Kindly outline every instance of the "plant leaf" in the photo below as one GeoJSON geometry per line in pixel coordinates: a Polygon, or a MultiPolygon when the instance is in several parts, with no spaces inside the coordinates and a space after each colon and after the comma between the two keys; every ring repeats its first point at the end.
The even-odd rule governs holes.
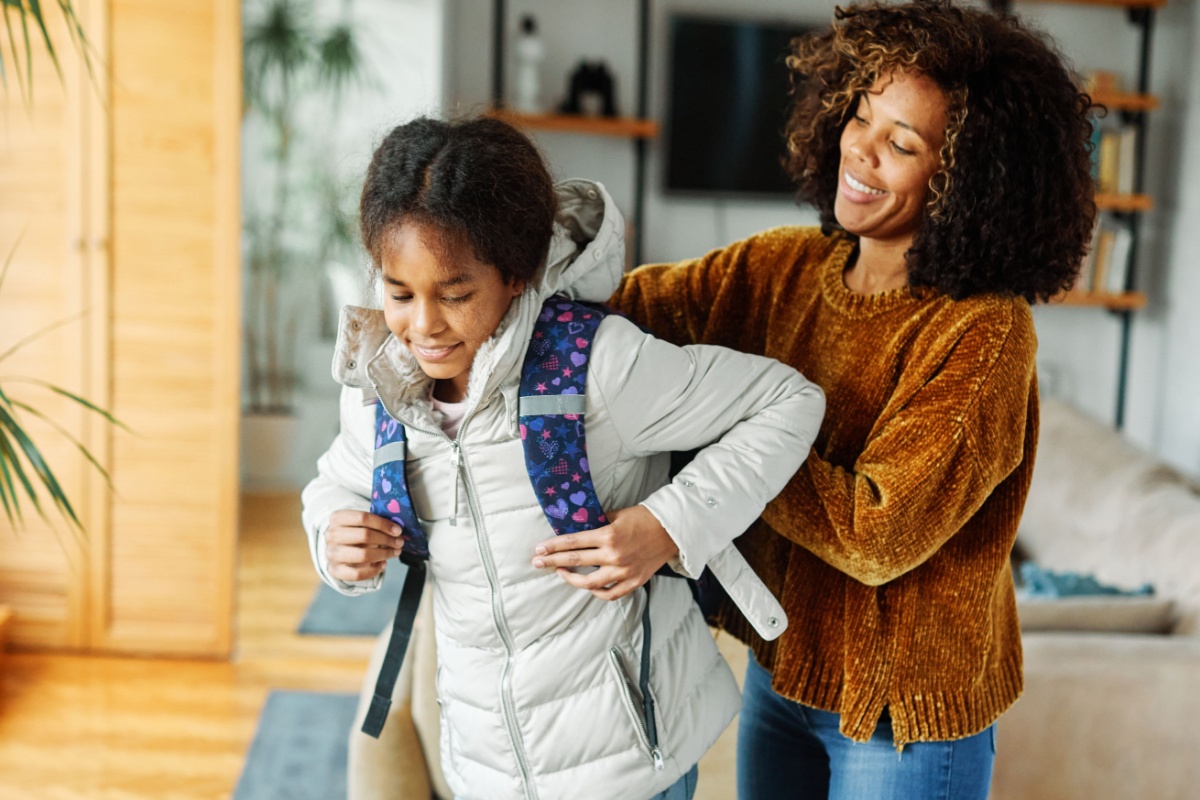
{"type": "MultiPolygon", "coordinates": [[[[5,464],[5,475],[11,487],[11,479],[8,474],[10,468],[15,474],[40,516],[46,520],[46,516],[41,506],[37,494],[27,476],[17,453],[8,436],[7,426],[0,422],[0,463],[5,464]]],[[[19,519],[19,496],[14,490],[12,494],[13,500],[17,507],[19,519]]]]}
{"type": "MultiPolygon", "coordinates": [[[[45,19],[40,0],[26,0],[28,7],[26,13],[33,17],[41,31],[46,47],[47,52],[62,83],[63,79],[62,71],[45,19]]],[[[32,98],[32,64],[30,60],[30,95],[32,98]]],[[[27,48],[29,43],[27,38],[27,48]]]]}
{"type": "Polygon", "coordinates": [[[52,323],[25,337],[20,340],[6,351],[0,354],[0,363],[25,346],[58,328],[62,327],[83,317],[86,312],[79,312],[79,313],[52,323]]]}
{"type": "Polygon", "coordinates": [[[84,444],[52,418],[35,408],[21,401],[11,401],[13,405],[43,420],[54,428],[58,433],[71,442],[102,476],[111,490],[115,489],[109,473],[97,460],[84,444]]]}
{"type": "MultiPolygon", "coordinates": [[[[38,478],[65,517],[77,527],[82,529],[82,525],[78,518],[74,509],[52,470],[46,462],[40,451],[14,417],[4,408],[0,406],[0,426],[6,427],[32,467],[38,478]]],[[[27,490],[32,498],[36,498],[26,479],[27,490]]]]}
{"type": "Polygon", "coordinates": [[[20,510],[19,501],[9,468],[9,458],[2,445],[0,445],[0,496],[3,500],[5,511],[11,525],[15,528],[23,525],[24,521],[20,510]]]}
{"type": "MultiPolygon", "coordinates": [[[[35,384],[66,397],[83,406],[89,410],[102,416],[109,422],[132,434],[138,434],[106,410],[96,405],[89,400],[53,384],[39,379],[20,376],[10,376],[2,379],[4,381],[35,384]]],[[[8,402],[10,406],[12,401],[7,401],[1,388],[0,391],[0,400],[8,402]]]]}
{"type": "Polygon", "coordinates": [[[24,230],[13,244],[4,260],[3,268],[0,271],[0,290],[2,288],[16,251],[20,244],[24,236],[24,230]]]}

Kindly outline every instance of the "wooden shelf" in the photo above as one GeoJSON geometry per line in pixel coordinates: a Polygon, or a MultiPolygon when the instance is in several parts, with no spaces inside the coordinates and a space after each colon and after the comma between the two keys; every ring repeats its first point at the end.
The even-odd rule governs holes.
{"type": "Polygon", "coordinates": [[[620,137],[625,138],[656,138],[659,134],[659,124],[652,120],[619,117],[613,118],[555,114],[524,114],[501,109],[489,111],[490,115],[522,128],[553,132],[620,137]]]}
{"type": "Polygon", "coordinates": [[[1072,291],[1052,298],[1051,304],[1086,307],[1098,307],[1124,311],[1139,310],[1145,307],[1148,300],[1143,292],[1108,293],[1101,292],[1072,291]]]}
{"type": "Polygon", "coordinates": [[[1090,95],[1093,102],[1115,110],[1135,112],[1152,111],[1159,108],[1160,102],[1156,96],[1131,93],[1103,91],[1098,91],[1090,95]]]}
{"type": "Polygon", "coordinates": [[[1130,194],[1098,193],[1095,198],[1096,203],[1099,209],[1104,210],[1122,212],[1149,211],[1154,206],[1153,196],[1142,194],[1130,194]]]}
{"type": "Polygon", "coordinates": [[[1166,4],[1166,0],[1017,0],[1024,4],[1063,4],[1099,6],[1121,8],[1151,8],[1156,9],[1161,8],[1166,4]]]}

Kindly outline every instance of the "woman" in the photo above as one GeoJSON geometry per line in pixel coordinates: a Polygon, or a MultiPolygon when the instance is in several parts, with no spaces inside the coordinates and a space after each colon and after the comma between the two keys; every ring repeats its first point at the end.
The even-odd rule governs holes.
{"type": "MultiPolygon", "coordinates": [[[[752,648],[739,729],[739,798],[986,798],[994,756],[994,723],[1022,691],[1021,649],[1009,559],[1030,480],[1037,437],[1036,339],[1029,305],[1071,287],[1095,220],[1088,143],[1090,103],[1053,47],[1018,22],[936,0],[897,6],[868,3],[837,11],[832,30],[796,41],[789,61],[796,89],[787,135],[789,169],[802,199],[818,207],[823,227],[773,229],[686,263],[643,267],[626,276],[612,301],[656,334],[676,343],[713,343],[778,358],[803,372],[826,391],[829,413],[803,467],[738,545],[780,600],[792,623],[780,640],[764,643],[726,603],[714,620],[752,648]]],[[[574,552],[561,553],[562,541],[542,544],[550,564],[601,564],[597,573],[562,577],[587,590],[619,578],[629,562],[619,547],[581,538],[574,552]]],[[[641,536],[661,536],[649,525],[641,536]]]]}

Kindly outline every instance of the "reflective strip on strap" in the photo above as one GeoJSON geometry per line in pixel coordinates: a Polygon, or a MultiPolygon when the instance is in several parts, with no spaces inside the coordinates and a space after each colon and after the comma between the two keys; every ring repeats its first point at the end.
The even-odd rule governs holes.
{"type": "Polygon", "coordinates": [[[562,395],[545,395],[523,396],[519,397],[519,416],[566,415],[581,415],[585,413],[586,401],[585,394],[564,394],[562,395]]]}
{"type": "Polygon", "coordinates": [[[404,461],[406,457],[406,444],[403,440],[386,444],[378,448],[374,452],[374,458],[373,467],[377,468],[385,464],[398,461],[404,461]]]}

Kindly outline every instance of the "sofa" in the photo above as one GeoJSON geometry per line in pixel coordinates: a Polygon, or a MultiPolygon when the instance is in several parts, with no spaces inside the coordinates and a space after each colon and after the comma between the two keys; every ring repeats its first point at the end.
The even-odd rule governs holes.
{"type": "Polygon", "coordinates": [[[1025,692],[999,723],[992,800],[1075,800],[1200,798],[1200,485],[1137,448],[1116,431],[1057,401],[1043,403],[1038,455],[1018,538],[1019,550],[1042,569],[1093,575],[1101,584],[1131,590],[1150,583],[1154,598],[1109,596],[1019,601],[1025,658],[1025,692]]]}

